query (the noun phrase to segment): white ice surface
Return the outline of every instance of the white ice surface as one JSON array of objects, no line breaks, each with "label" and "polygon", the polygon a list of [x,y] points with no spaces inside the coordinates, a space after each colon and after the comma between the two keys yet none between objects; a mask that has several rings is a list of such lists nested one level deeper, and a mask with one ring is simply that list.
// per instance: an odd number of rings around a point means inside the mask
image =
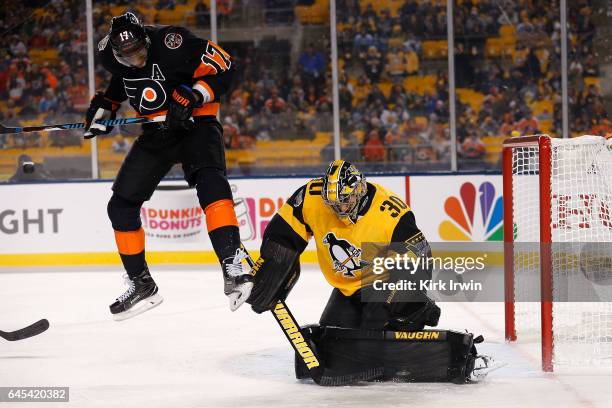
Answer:
[{"label": "white ice surface", "polygon": [[[143,407],[263,407],[267,408],[318,407],[529,407],[612,407],[612,376],[610,371],[585,369],[544,374],[540,371],[537,351],[503,342],[503,307],[501,303],[445,303],[439,328],[468,329],[486,339],[478,350],[510,364],[490,375],[484,383],[470,385],[377,383],[333,388],[318,387],[309,381],[296,381],[293,371],[293,353],[273,318],[267,314],[255,315],[247,306],[231,314],[223,292],[220,272],[211,268],[163,270],[156,268],[153,274],[165,299],[161,306],[124,322],[111,321],[107,305],[123,291],[121,273],[117,271],[0,271],[0,330],[15,330],[44,317],[52,324],[47,332],[31,339],[11,343],[0,339],[0,386],[70,386],[70,403],[18,404],[0,403],[0,407]],[[319,272],[305,270],[287,302],[300,324],[317,322],[331,290]]]}]

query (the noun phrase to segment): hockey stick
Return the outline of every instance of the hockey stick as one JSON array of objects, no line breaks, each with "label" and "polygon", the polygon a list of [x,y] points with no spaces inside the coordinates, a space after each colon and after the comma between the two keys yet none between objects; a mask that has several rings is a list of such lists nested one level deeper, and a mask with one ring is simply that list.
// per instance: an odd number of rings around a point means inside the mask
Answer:
[{"label": "hockey stick", "polygon": [[[283,300],[279,300],[271,312],[294,350],[308,369],[310,376],[316,384],[324,386],[336,386],[352,384],[358,381],[368,381],[380,377],[383,373],[383,368],[369,369],[353,374],[338,376],[325,375],[325,368],[320,358],[305,338],[298,323]],[[246,260],[251,268],[255,267],[255,263],[242,242],[241,247],[247,255]]]},{"label": "hockey stick", "polygon": [[[73,130],[74,129],[83,129],[85,125],[82,121],[78,123],[70,123],[34,126],[18,127],[6,127],[0,123],[0,134],[9,134],[33,132],[44,131]],[[146,117],[137,117],[129,118],[109,119],[97,120],[96,123],[108,126],[116,126],[149,123],[160,122],[165,121],[165,114],[151,119]]]},{"label": "hockey stick", "polygon": [[[311,376],[316,383],[320,384],[323,372],[323,368],[318,357],[305,339],[299,325],[293,316],[291,312],[283,300],[279,300],[275,306],[271,311],[274,317],[294,350],[301,358],[308,369]],[[242,242],[241,247],[247,255],[246,260],[250,267],[254,269],[255,263]]]},{"label": "hockey stick", "polygon": [[49,328],[49,323],[47,319],[42,319],[37,322],[31,325],[21,329],[12,332],[8,332],[0,331],[0,337],[1,337],[8,341],[15,341],[24,339],[35,336],[45,331]]}]

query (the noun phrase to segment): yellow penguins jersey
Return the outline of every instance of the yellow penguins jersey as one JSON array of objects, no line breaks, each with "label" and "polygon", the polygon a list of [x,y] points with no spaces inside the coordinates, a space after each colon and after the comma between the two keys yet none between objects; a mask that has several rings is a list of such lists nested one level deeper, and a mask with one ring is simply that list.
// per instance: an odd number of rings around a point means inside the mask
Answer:
[{"label": "yellow penguins jersey", "polygon": [[279,210],[266,229],[265,237],[302,252],[311,236],[315,239],[319,265],[327,281],[346,296],[350,296],[364,285],[361,278],[362,259],[362,243],[369,242],[380,243],[403,242],[413,237],[422,235],[416,226],[413,214],[401,198],[378,184],[367,183],[367,193],[359,204],[358,219],[353,223],[341,220],[331,208],[324,203],[322,196],[323,179],[314,179],[297,190]]}]

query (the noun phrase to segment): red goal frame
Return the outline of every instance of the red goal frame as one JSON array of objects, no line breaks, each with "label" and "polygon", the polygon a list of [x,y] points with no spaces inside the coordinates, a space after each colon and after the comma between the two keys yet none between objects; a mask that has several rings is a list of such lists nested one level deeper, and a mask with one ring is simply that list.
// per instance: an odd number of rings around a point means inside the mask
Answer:
[{"label": "red goal frame", "polygon": [[551,220],[551,185],[552,151],[551,138],[547,135],[538,135],[506,139],[503,143],[503,150],[502,157],[504,212],[504,266],[505,320],[505,339],[512,342],[517,340],[515,317],[515,309],[514,242],[514,224],[513,209],[515,197],[513,197],[513,149],[520,147],[538,147],[539,177],[539,198],[540,208],[539,213],[540,235],[539,239],[540,249],[540,269],[541,291],[540,296],[541,310],[541,343],[542,369],[547,372],[553,371],[553,314],[552,291],[552,260],[551,245],[552,241]]}]

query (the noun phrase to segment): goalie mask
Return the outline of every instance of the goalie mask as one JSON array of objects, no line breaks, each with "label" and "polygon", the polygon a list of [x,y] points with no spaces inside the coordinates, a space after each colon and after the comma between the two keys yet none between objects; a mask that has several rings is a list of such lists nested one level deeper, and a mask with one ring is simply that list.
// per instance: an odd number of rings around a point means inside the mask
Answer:
[{"label": "goalie mask", "polygon": [[126,66],[136,68],[143,68],[146,64],[150,43],[149,39],[142,24],[134,14],[130,12],[124,14],[111,19],[109,37],[113,53],[118,62]]},{"label": "goalie mask", "polygon": [[323,185],[322,196],[326,205],[330,206],[341,220],[347,220],[352,223],[356,222],[360,202],[367,192],[367,186],[365,176],[352,164],[343,160],[336,160],[331,163],[328,168],[323,179],[324,183]]}]

